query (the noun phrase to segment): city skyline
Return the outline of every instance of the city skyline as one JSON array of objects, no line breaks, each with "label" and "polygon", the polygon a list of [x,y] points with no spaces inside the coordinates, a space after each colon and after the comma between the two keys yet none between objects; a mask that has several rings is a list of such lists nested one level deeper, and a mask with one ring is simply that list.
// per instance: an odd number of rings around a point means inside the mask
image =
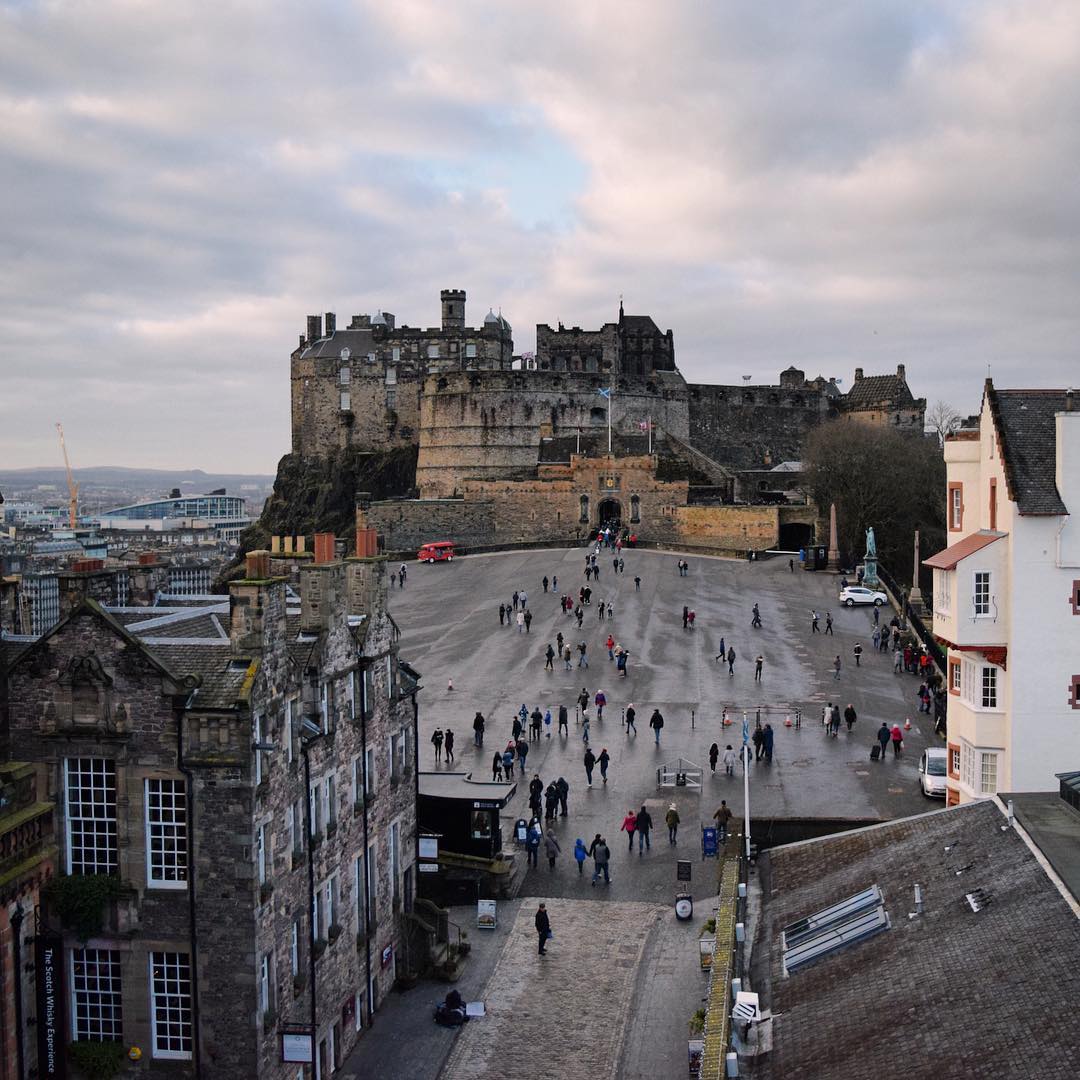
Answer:
[{"label": "city skyline", "polygon": [[1080,80],[1080,11],[1063,2],[788,5],[781,11],[647,4],[457,5],[451,10],[418,0],[388,7],[362,3],[260,11],[240,3],[170,10],[123,3],[0,5],[0,120],[6,133],[0,157],[10,209],[5,235],[0,458],[9,469],[56,464],[55,421],[62,418],[76,466],[123,464],[269,473],[289,447],[288,358],[309,313],[390,310],[410,325],[437,326],[439,287],[466,288],[470,326],[493,307],[513,323],[516,352],[533,348],[535,323],[596,326],[615,317],[619,301],[674,331],[676,362],[689,381],[771,383],[788,364],[850,383],[855,366],[877,374],[905,363],[914,393],[972,414],[988,369],[999,386],[1069,386],[1075,373],[1078,202],[1072,176],[1080,131],[1072,106]]}]

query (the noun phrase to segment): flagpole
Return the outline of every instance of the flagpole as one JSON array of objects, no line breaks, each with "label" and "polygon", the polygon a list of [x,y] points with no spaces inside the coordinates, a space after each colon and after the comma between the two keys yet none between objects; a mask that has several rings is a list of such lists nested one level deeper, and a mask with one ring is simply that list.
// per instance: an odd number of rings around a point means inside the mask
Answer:
[{"label": "flagpole", "polygon": [[611,408],[613,392],[613,386],[609,391],[607,396],[608,400],[608,453],[611,454],[612,450]]},{"label": "flagpole", "polygon": [[652,451],[652,427],[651,414],[650,414],[647,421],[648,425],[648,442],[649,454],[651,457]]}]

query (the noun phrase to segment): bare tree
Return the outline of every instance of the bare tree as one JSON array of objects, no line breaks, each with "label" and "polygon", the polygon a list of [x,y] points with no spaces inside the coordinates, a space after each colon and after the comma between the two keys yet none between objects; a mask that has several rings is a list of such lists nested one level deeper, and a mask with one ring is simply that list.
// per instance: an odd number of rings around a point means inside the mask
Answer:
[{"label": "bare tree", "polygon": [[946,437],[954,432],[959,428],[962,418],[958,411],[953,408],[950,404],[942,399],[938,399],[926,412],[925,421],[926,430],[937,434],[939,446],[943,446]]}]

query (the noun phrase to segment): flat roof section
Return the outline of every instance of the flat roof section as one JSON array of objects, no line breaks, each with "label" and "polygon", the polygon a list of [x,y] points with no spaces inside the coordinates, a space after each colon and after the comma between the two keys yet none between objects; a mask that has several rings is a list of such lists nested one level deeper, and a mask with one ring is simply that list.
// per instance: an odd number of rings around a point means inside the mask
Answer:
[{"label": "flat roof section", "polygon": [[418,794],[423,797],[478,801],[497,804],[496,808],[501,809],[505,807],[516,791],[516,783],[510,782],[472,780],[472,773],[426,772],[421,771],[418,778]]}]

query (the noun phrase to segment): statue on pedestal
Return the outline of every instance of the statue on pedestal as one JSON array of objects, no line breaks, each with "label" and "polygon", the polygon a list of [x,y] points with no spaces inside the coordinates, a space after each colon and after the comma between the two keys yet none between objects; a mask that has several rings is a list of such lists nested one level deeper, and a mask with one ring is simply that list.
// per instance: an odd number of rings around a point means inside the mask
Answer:
[{"label": "statue on pedestal", "polygon": [[864,570],[862,584],[869,588],[877,588],[880,583],[877,574],[877,556],[876,539],[872,525],[866,532],[866,549],[864,557]]}]

